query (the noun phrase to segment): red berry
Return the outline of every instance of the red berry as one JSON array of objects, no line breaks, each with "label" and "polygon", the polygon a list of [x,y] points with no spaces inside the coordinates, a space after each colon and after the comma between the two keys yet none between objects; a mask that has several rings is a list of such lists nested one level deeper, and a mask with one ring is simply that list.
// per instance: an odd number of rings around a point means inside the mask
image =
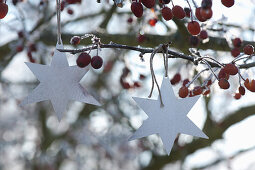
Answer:
[{"label": "red berry", "polygon": [[146,39],[145,35],[139,34],[137,38],[137,40],[139,43],[143,43]]},{"label": "red berry", "polygon": [[103,59],[99,56],[94,56],[91,61],[91,65],[94,69],[98,69],[102,67],[103,63]]},{"label": "red berry", "polygon": [[206,19],[202,17],[200,12],[201,8],[201,7],[197,8],[196,9],[195,14],[198,20],[202,22],[206,21]]},{"label": "red berry", "polygon": [[252,92],[255,92],[255,80],[252,80],[250,84],[250,89],[248,89]]},{"label": "red berry", "polygon": [[205,96],[209,94],[210,94],[211,90],[210,92],[210,89],[206,90],[203,94]]},{"label": "red berry", "polygon": [[149,26],[155,26],[157,22],[157,19],[155,18],[151,19],[147,22],[151,25]]},{"label": "red berry", "polygon": [[212,85],[212,80],[211,79],[209,80],[208,81],[206,85],[207,87],[211,85]]},{"label": "red berry", "polygon": [[219,73],[218,76],[219,79],[223,78],[227,80],[229,79],[229,75],[225,72],[224,68],[222,68]]},{"label": "red berry", "polygon": [[236,57],[240,55],[240,51],[239,48],[235,48],[231,50],[231,55],[234,57]]},{"label": "red berry", "polygon": [[89,65],[91,61],[91,57],[88,53],[84,52],[85,53],[81,53],[78,57],[76,61],[77,65],[82,68],[83,68]]},{"label": "red berry", "polygon": [[181,78],[181,76],[178,72],[177,74],[175,74],[173,78],[172,78],[170,82],[171,82],[172,85],[174,85],[180,82]]},{"label": "red berry", "polygon": [[196,21],[191,21],[190,23],[189,21],[187,28],[190,34],[193,35],[198,35],[200,32],[200,26],[198,22]]},{"label": "red berry", "polygon": [[234,99],[235,98],[237,100],[241,98],[241,94],[239,93],[235,93]]},{"label": "red berry", "polygon": [[183,84],[181,85],[185,86],[190,82],[189,79],[185,79],[184,81],[183,79]]},{"label": "red berry", "polygon": [[204,89],[200,86],[196,86],[195,88],[194,86],[193,93],[194,95],[198,95],[202,94],[203,90]]},{"label": "red berry", "polygon": [[245,95],[245,88],[242,86],[240,86],[238,90],[239,90],[239,92],[241,95]]},{"label": "red berry", "polygon": [[22,45],[18,45],[16,48],[16,52],[20,52],[23,51],[24,47]]},{"label": "red berry", "polygon": [[188,88],[185,86],[184,86],[180,88],[179,91],[179,97],[184,98],[188,96],[189,92]]},{"label": "red berry", "polygon": [[134,87],[138,87],[137,88],[141,87],[141,84],[138,82],[134,82]]},{"label": "red berry", "polygon": [[131,10],[136,17],[138,18],[142,17],[143,13],[143,7],[141,3],[137,2],[132,2],[131,6]]},{"label": "red berry", "polygon": [[206,30],[202,30],[199,35],[200,38],[203,39],[203,40],[208,38],[208,35]]},{"label": "red berry", "polygon": [[166,7],[164,7],[161,12],[162,12],[162,15],[164,19],[168,21],[169,19],[170,21],[173,17],[172,10],[170,8]]},{"label": "red berry", "polygon": [[0,2],[0,19],[2,19],[7,15],[8,11],[8,5],[7,4],[2,2],[1,4]]},{"label": "red berry", "polygon": [[245,54],[250,55],[254,53],[254,47],[251,45],[249,44],[245,46],[244,49],[243,49]]},{"label": "red berry", "polygon": [[242,40],[239,38],[234,38],[236,39],[232,40],[234,47],[238,47],[237,48],[241,47],[242,43]]},{"label": "red berry", "polygon": [[250,89],[250,83],[248,78],[247,78],[244,83],[244,85],[249,91]]},{"label": "red berry", "polygon": [[79,44],[81,39],[80,38],[79,36],[73,36],[70,41],[71,44],[74,45],[78,45]]},{"label": "red berry", "polygon": [[228,7],[228,8],[233,6],[234,4],[234,0],[221,0],[221,2],[224,6]]},{"label": "red berry", "polygon": [[74,12],[73,11],[71,8],[68,8],[67,12],[69,15],[73,15]]},{"label": "red berry", "polygon": [[238,73],[238,69],[235,65],[230,63],[231,64],[226,64],[224,68],[225,73],[231,75],[236,75]]},{"label": "red berry", "polygon": [[127,22],[131,24],[133,22],[133,18],[131,17],[129,18],[128,18]]},{"label": "red berry", "polygon": [[220,87],[220,88],[224,89],[228,89],[230,86],[229,82],[225,79],[223,78],[221,78],[218,83],[218,84]]},{"label": "red berry", "polygon": [[122,87],[125,89],[130,89],[131,87],[129,83],[127,82],[121,82]]},{"label": "red berry", "polygon": [[203,18],[208,19],[210,19],[212,17],[213,13],[212,9],[211,8],[207,9],[205,9],[201,8],[200,10],[200,14]]},{"label": "red berry", "polygon": [[173,16],[174,16],[178,19],[183,19],[186,15],[185,11],[184,10],[181,6],[175,5],[172,9]]},{"label": "red berry", "polygon": [[155,0],[141,0],[142,3],[145,7],[150,8],[154,7],[155,5]]}]

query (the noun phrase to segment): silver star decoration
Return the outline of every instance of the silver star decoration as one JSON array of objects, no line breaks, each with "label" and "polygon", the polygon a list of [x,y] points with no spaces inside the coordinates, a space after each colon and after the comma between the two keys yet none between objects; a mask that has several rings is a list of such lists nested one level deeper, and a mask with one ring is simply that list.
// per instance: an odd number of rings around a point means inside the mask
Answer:
[{"label": "silver star decoration", "polygon": [[54,52],[53,58],[50,66],[46,65],[37,64],[31,63],[25,63],[41,83],[22,101],[21,106],[23,106],[27,104],[50,100],[56,113],[59,120],[62,118],[62,114],[66,109],[69,100],[74,100],[90,104],[97,105],[101,104],[83,88],[79,82],[89,70],[88,68],[83,69],[76,66],[69,66],[65,53],[61,53],[56,49],[63,49],[63,45],[58,45],[58,43]]},{"label": "silver star decoration", "polygon": [[164,106],[160,108],[160,99],[157,100],[133,97],[133,98],[140,108],[144,110],[144,112],[148,115],[148,119],[145,120],[142,125],[128,140],[132,140],[148,136],[154,134],[159,134],[162,140],[165,149],[168,155],[169,155],[173,146],[175,138],[176,138],[178,133],[181,133],[198,137],[208,138],[187,116],[188,113],[195,104],[199,98],[198,96],[189,98],[181,99],[176,98],[176,97],[171,86],[169,78],[164,78],[161,87],[161,93]]}]

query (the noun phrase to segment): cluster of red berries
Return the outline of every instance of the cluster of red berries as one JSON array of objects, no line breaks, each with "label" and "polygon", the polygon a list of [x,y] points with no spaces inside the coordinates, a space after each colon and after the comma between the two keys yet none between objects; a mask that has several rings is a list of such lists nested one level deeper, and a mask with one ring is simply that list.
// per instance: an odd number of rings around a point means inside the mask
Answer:
[{"label": "cluster of red berries", "polygon": [[78,57],[76,61],[78,67],[79,66],[81,68],[83,68],[89,65],[90,63],[91,65],[94,69],[100,69],[102,67],[103,63],[103,59],[99,56],[97,55],[91,58],[91,57],[88,53],[84,52],[82,53],[78,56]]},{"label": "cluster of red berries", "polygon": [[[203,95],[207,95],[210,94],[210,87],[212,83],[212,81],[208,79],[204,86],[196,86],[191,90],[189,90],[188,85],[190,83],[189,79],[184,79],[182,82],[182,86],[179,90],[179,97],[184,98],[189,97],[187,96],[191,97],[203,94]],[[178,73],[173,76],[173,77],[170,81],[171,84],[174,85],[179,84],[177,83],[181,82],[181,75]]]},{"label": "cluster of red berries", "polygon": [[5,0],[0,0],[0,19],[2,19],[7,15],[8,11],[8,5],[3,1]]},{"label": "cluster of red berries", "polygon": [[230,64],[226,64],[220,71],[218,75],[219,80],[218,84],[220,87],[220,88],[224,89],[228,89],[230,87],[230,83],[228,82],[229,76],[233,76],[237,74],[239,70],[238,69],[236,65],[231,63]]},{"label": "cluster of red berries", "polygon": [[[124,67],[122,71],[122,73],[120,77],[120,82],[121,86],[125,89],[129,89],[140,88],[142,86],[140,82],[139,81],[135,81],[132,83],[127,82],[126,79],[130,74],[130,72],[131,72],[129,68],[125,67]],[[142,74],[140,74],[139,78],[140,80],[144,80],[146,77]]]},{"label": "cluster of red berries", "polygon": [[[240,55],[241,51],[240,49],[242,45],[242,40],[240,38],[236,38],[232,40],[232,42],[234,47],[231,51],[231,55],[234,57],[236,57]],[[254,52],[254,47],[252,45],[248,44],[245,46],[244,46],[243,50],[244,54],[248,55],[252,55]]]},{"label": "cluster of red berries", "polygon": [[[16,51],[17,53],[21,52],[25,49],[26,49],[27,55],[28,58],[30,62],[34,63],[36,62],[33,56],[33,53],[36,52],[37,52],[37,48],[35,43],[31,42],[28,42],[28,43],[24,45],[25,44],[20,44],[16,46]],[[24,42],[25,36],[23,31],[19,31],[18,34],[19,39],[23,42]]]},{"label": "cluster of red berries", "polygon": [[[103,59],[99,56],[97,55],[91,58],[91,57],[88,53],[84,52],[82,53],[78,56],[78,57],[76,61],[77,65],[78,66],[82,68],[83,68],[89,65],[90,63],[91,65],[94,69],[100,69],[102,67],[103,63]],[[79,45],[81,40],[82,39],[78,36],[73,36],[70,41],[71,44],[74,45]]]}]

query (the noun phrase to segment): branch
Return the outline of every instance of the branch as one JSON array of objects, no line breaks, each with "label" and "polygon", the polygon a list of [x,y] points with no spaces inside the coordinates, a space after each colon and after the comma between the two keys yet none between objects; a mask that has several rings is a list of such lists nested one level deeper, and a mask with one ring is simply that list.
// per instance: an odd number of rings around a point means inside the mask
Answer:
[{"label": "branch", "polygon": [[[114,49],[123,49],[136,51],[141,52],[141,54],[151,53],[156,49],[151,48],[139,47],[125,45],[113,43],[111,41],[110,44],[101,44],[100,47],[101,48],[109,49],[107,48]],[[194,57],[190,55],[186,55],[182,53],[176,52],[172,50],[168,50],[169,58],[179,58],[183,59],[196,63],[196,61]],[[61,52],[68,52],[74,54],[92,50],[96,50],[98,49],[97,45],[89,45],[91,46],[87,46],[81,49],[57,49]],[[246,64],[239,65],[240,70],[241,69],[247,69],[255,66],[255,62]],[[213,67],[220,67],[219,65],[213,62],[211,62],[207,61],[210,66]],[[158,53],[162,53],[165,51],[158,51]]]}]

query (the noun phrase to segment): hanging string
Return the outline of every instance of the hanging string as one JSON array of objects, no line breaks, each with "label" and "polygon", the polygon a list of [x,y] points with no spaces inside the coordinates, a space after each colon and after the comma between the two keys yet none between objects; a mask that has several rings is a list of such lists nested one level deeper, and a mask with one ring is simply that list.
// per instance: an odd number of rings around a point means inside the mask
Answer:
[{"label": "hanging string", "polygon": [[56,7],[57,13],[56,11],[57,15],[57,42],[58,44],[62,44],[61,33],[61,4],[60,0],[56,0]]},{"label": "hanging string", "polygon": [[159,93],[160,103],[161,103],[160,106],[162,107],[164,106],[162,97],[160,88],[158,82],[157,82],[153,67],[153,59],[155,55],[158,51],[162,50],[162,45],[159,46],[159,47],[152,52],[150,59],[150,67],[152,79],[152,85],[150,93],[148,97],[150,98],[152,95],[154,87],[154,82],[156,85]]},{"label": "hanging string", "polygon": [[163,54],[165,67],[165,77],[168,77],[168,48],[169,44],[165,45],[167,46],[164,46],[163,50],[164,50]]}]

